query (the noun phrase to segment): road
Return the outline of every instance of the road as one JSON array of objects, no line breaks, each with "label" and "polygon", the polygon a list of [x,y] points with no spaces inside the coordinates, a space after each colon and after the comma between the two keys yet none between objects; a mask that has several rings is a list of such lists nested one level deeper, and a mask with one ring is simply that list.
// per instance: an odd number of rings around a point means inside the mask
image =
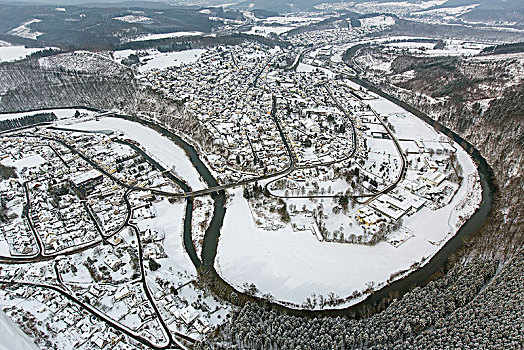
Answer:
[{"label": "road", "polygon": [[72,302],[76,304],[100,320],[106,323],[115,329],[128,336],[138,342],[147,346],[152,349],[157,349],[161,350],[166,349],[173,349],[173,344],[169,344],[164,346],[158,346],[147,339],[139,335],[133,331],[110,318],[91,305],[84,302],[74,295],[70,294],[61,287],[49,284],[19,281],[0,280],[0,284],[7,286],[14,285],[39,288],[44,289],[51,290],[58,293]]},{"label": "road", "polygon": [[[54,270],[58,285],[18,281],[12,281],[0,280],[0,284],[30,286],[52,290],[59,293],[71,301],[75,303],[102,321],[144,345],[154,349],[162,349],[185,348],[173,336],[156,305],[146,281],[146,273],[144,264],[142,243],[139,229],[135,226],[128,223],[132,215],[132,210],[126,196],[131,192],[127,191],[125,196],[126,204],[130,210],[125,223],[119,230],[127,226],[134,230],[137,238],[138,258],[140,270],[140,280],[144,293],[149,301],[162,328],[167,341],[161,345],[154,344],[150,340],[143,337],[119,323],[113,320],[97,309],[86,303],[71,293],[65,285],[56,264],[54,264]],[[40,256],[29,258],[22,258],[0,259],[0,263],[31,263],[54,259],[57,255],[49,256]],[[182,333],[174,332],[175,335],[194,344],[195,340]],[[75,250],[67,254],[61,253],[60,256],[79,253],[79,250]],[[109,235],[104,238],[109,238]]]},{"label": "road", "polygon": [[394,143],[401,160],[401,167],[400,171],[397,176],[397,177],[393,183],[387,187],[381,190],[373,197],[372,197],[362,204],[366,204],[378,196],[382,194],[387,193],[394,189],[398,184],[398,183],[404,179],[406,172],[406,167],[407,159],[396,137],[382,119],[375,111],[376,110],[371,109],[374,114],[379,121],[383,126]]}]

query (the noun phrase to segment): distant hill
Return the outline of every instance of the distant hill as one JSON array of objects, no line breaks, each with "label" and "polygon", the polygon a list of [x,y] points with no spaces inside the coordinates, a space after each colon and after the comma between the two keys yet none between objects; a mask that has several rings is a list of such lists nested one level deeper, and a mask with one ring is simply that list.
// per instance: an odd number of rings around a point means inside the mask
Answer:
[{"label": "distant hill", "polygon": [[[42,44],[64,48],[107,49],[111,49],[119,45],[128,38],[149,34],[165,33],[185,31],[194,31],[209,33],[221,23],[210,19],[208,15],[200,13],[198,9],[186,8],[179,8],[165,5],[161,12],[154,8],[134,7],[130,10],[122,7],[103,7],[66,6],[59,9],[55,6],[25,6],[0,4],[0,35],[9,35],[6,41],[12,42],[33,41],[35,47]],[[129,4],[137,2],[126,2]]]}]

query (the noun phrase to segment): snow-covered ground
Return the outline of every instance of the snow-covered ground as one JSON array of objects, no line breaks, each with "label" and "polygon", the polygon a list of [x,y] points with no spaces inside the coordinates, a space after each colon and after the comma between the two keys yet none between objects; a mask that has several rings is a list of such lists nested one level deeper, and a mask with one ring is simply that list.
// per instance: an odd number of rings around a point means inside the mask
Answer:
[{"label": "snow-covered ground", "polygon": [[30,338],[2,311],[0,311],[0,350],[10,350],[17,349],[34,350],[39,349]]},{"label": "snow-covered ground", "polygon": [[437,15],[450,15],[457,16],[468,12],[481,4],[471,4],[471,5],[452,7],[443,7],[435,9],[431,9],[415,12],[413,13],[414,17],[416,15],[430,15],[428,14]]},{"label": "snow-covered ground", "polygon": [[33,154],[33,155],[26,156],[19,159],[15,161],[13,161],[10,159],[6,160],[2,160],[2,164],[6,166],[13,167],[15,167],[19,173],[20,173],[23,168],[30,168],[35,167],[35,168],[42,164],[46,162],[46,160],[41,156],[37,154]]},{"label": "snow-covered ground", "polygon": [[141,59],[145,64],[139,67],[139,72],[144,72],[150,70],[156,69],[161,70],[168,68],[168,67],[179,66],[186,63],[191,63],[196,61],[206,50],[202,49],[193,49],[177,52],[163,53],[157,52],[150,56],[146,58]]},{"label": "snow-covered ground", "polygon": [[31,24],[41,22],[41,20],[39,19],[33,19],[26,22],[15,28],[10,30],[7,34],[9,34],[17,36],[24,38],[33,39],[37,39],[39,35],[40,37],[43,33],[37,31],[33,31],[30,27]]},{"label": "snow-covered ground", "polygon": [[362,27],[383,26],[390,26],[395,24],[395,20],[393,17],[381,15],[382,16],[378,16],[360,19],[360,20]]},{"label": "snow-covered ground", "polygon": [[[478,206],[481,200],[477,169],[473,161],[462,148],[455,144],[458,160],[463,168],[464,180],[450,204],[436,210],[424,208],[416,214],[404,218],[403,230],[413,236],[398,246],[383,241],[374,246],[320,242],[309,230],[294,232],[290,225],[277,231],[265,231],[256,225],[247,202],[243,197],[241,189],[234,190],[232,198],[228,204],[216,260],[216,269],[223,278],[241,291],[245,283],[254,283],[261,293],[269,293],[278,301],[289,302],[300,305],[313,294],[327,296],[330,292],[342,297],[350,296],[354,291],[362,291],[372,285],[377,289],[384,285],[392,275],[402,270],[409,270],[414,263],[425,263],[457,232],[464,219],[470,216]],[[383,98],[367,102],[380,114],[403,113],[404,116],[390,116],[389,121],[394,125],[396,137],[420,140],[433,141],[445,138],[419,119]],[[357,298],[336,307],[343,307],[359,302]]]},{"label": "snow-covered ground", "polygon": [[14,119],[41,113],[54,113],[58,119],[64,119],[73,117],[77,110],[82,114],[90,116],[97,114],[97,112],[92,111],[84,109],[77,109],[66,108],[62,109],[51,109],[32,111],[28,112],[12,113],[0,113],[0,121],[3,120]]},{"label": "snow-covered ground", "polygon": [[125,15],[127,16],[117,17],[113,18],[113,19],[129,23],[139,23],[148,22],[152,21],[152,19],[148,17],[137,15]]},{"label": "snow-covered ground", "polygon": [[68,71],[84,72],[84,73],[108,76],[122,76],[123,72],[128,69],[128,68],[113,61],[110,56],[102,53],[94,52],[82,50],[64,53],[40,58],[39,61],[40,66],[45,69],[55,70],[60,69]]},{"label": "snow-covered ground", "polygon": [[294,29],[294,27],[284,26],[253,26],[250,30],[245,33],[247,34],[258,35],[269,36],[270,33],[274,33],[278,35]]},{"label": "snow-covered ground", "polygon": [[310,73],[316,71],[316,70],[324,72],[329,78],[333,78],[335,74],[331,71],[323,67],[319,67],[303,63],[299,63],[299,64],[296,69],[297,72],[301,72]]},{"label": "snow-covered ground", "polygon": [[138,142],[147,152],[151,156],[169,169],[174,168],[175,173],[190,186],[195,190],[206,188],[205,187],[196,169],[193,166],[182,148],[178,146],[172,141],[153,130],[137,123],[117,118],[106,117],[97,121],[93,120],[71,125],[67,125],[68,128],[84,130],[115,130],[123,133],[129,138]]},{"label": "snow-covered ground", "polygon": [[153,204],[157,214],[155,218],[139,221],[138,226],[141,231],[148,229],[158,229],[165,233],[165,237],[163,246],[168,257],[168,259],[159,260],[160,263],[175,274],[180,271],[180,272],[189,274],[193,279],[196,275],[196,270],[184,248],[183,235],[183,224],[185,212],[185,202],[171,204],[166,200]]},{"label": "snow-covered ground", "polygon": [[0,62],[10,62],[19,60],[24,58],[36,52],[42,51],[48,48],[27,48],[24,46],[0,46]]},{"label": "snow-covered ground", "polygon": [[151,34],[143,35],[133,39],[129,40],[129,42],[141,41],[154,40],[164,39],[169,38],[173,38],[185,36],[192,36],[203,35],[204,33],[198,31],[182,32],[184,31],[180,32],[163,33],[159,34]]},{"label": "snow-covered ground", "polygon": [[402,49],[407,49],[416,54],[430,55],[435,56],[451,55],[455,56],[460,55],[475,55],[480,53],[483,49],[489,45],[471,42],[465,42],[458,40],[444,40],[445,47],[441,49],[435,49],[435,43],[429,43],[410,41],[388,43],[387,46]]}]

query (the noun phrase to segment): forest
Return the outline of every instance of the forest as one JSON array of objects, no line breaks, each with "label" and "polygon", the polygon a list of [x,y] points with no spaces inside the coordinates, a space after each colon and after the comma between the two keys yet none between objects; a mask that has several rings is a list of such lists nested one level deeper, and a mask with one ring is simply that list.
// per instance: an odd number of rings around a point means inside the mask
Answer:
[{"label": "forest", "polygon": [[56,115],[53,113],[40,113],[32,115],[26,116],[20,118],[0,120],[0,131],[7,131],[19,128],[23,128],[25,127],[39,124],[53,121],[57,119]]},{"label": "forest", "polygon": [[506,263],[506,267],[502,270],[502,262],[474,259],[456,264],[448,271],[436,277],[423,287],[415,287],[401,298],[394,298],[386,309],[370,317],[357,320],[343,317],[304,317],[287,315],[270,307],[249,303],[236,312],[227,325],[218,335],[214,345],[204,342],[198,345],[200,349],[349,349],[397,349],[428,348],[462,348],[467,345],[476,349],[488,349],[495,342],[505,348],[514,348],[524,342],[523,324],[519,321],[523,316],[524,311],[516,306],[522,304],[524,297],[520,290],[524,282],[521,272],[524,265],[524,254],[520,253]]},{"label": "forest", "polygon": [[[27,6],[0,4],[0,33],[6,34],[23,23],[36,19],[40,20],[29,25],[30,31],[42,33],[35,40],[25,39],[26,45],[30,40],[31,45],[40,44],[62,48],[91,49],[114,49],[125,39],[152,33],[166,33],[180,31],[198,31],[208,33],[218,26],[219,22],[211,20],[208,15],[202,14],[195,8],[176,8],[168,6],[161,12],[154,9],[142,8],[134,8],[135,11],[140,11],[144,17],[151,20],[132,23],[116,19],[124,17],[131,13],[129,9],[114,7],[98,7],[68,6],[66,11],[56,11],[54,6]],[[12,35],[5,35],[8,42],[21,39]]]}]

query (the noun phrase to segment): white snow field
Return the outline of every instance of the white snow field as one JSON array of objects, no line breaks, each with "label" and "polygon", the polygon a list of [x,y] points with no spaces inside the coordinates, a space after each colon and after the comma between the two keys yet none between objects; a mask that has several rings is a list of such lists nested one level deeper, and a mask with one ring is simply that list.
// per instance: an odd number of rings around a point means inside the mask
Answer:
[{"label": "white snow field", "polygon": [[325,73],[327,77],[332,78],[333,78],[335,74],[331,71],[330,70],[323,67],[319,67],[303,63],[299,63],[299,64],[296,69],[297,72],[310,73],[311,73],[317,70]]},{"label": "white snow field", "polygon": [[10,30],[7,34],[18,36],[24,38],[33,39],[37,39],[39,35],[40,37],[43,33],[37,31],[33,31],[30,27],[31,24],[41,22],[41,20],[39,19],[33,19],[26,22],[15,28]]},{"label": "white snow field", "polygon": [[14,161],[10,159],[6,160],[2,160],[2,164],[6,166],[14,167],[16,168],[18,173],[20,173],[21,172],[23,168],[36,168],[42,164],[43,164],[47,161],[44,158],[37,154],[33,154],[33,155],[26,156]]},{"label": "white snow field", "polygon": [[97,112],[92,111],[83,109],[62,108],[64,109],[53,109],[39,110],[27,112],[11,113],[0,113],[0,121],[3,120],[14,119],[41,113],[54,113],[58,119],[62,119],[69,118],[73,117],[77,110],[82,114],[90,116],[97,114]]},{"label": "white snow field", "polygon": [[[277,302],[290,302],[300,305],[313,294],[326,296],[332,292],[341,297],[348,297],[355,291],[363,291],[372,283],[377,290],[396,272],[410,269],[413,263],[426,263],[458,230],[463,222],[460,216],[468,218],[481,203],[481,192],[475,163],[459,145],[453,144],[457,151],[457,158],[463,168],[464,180],[450,204],[435,211],[427,208],[405,219],[403,226],[415,235],[397,247],[383,241],[374,246],[320,242],[310,231],[294,232],[289,225],[279,231],[265,231],[254,223],[247,201],[243,198],[241,189],[236,189],[232,198],[228,204],[217,252],[216,268],[221,277],[240,291],[245,283],[254,283],[261,293],[270,293]],[[389,120],[395,127],[397,137],[428,141],[445,138],[419,119],[385,99],[376,99],[368,102],[380,114],[403,113],[403,116],[390,116]],[[336,306],[340,308],[355,304],[363,298],[358,298]]]},{"label": "white snow field", "polygon": [[175,273],[179,271],[184,272],[193,277],[196,276],[196,270],[184,248],[183,237],[183,226],[185,211],[185,203],[170,203],[166,200],[153,204],[157,214],[156,218],[142,220],[138,222],[138,227],[143,231],[147,229],[159,229],[163,231],[165,235],[164,249],[169,258],[161,260],[162,265],[171,266]]},{"label": "white snow field", "polygon": [[108,117],[106,118],[101,118],[97,121],[93,120],[75,124],[67,125],[68,128],[84,130],[113,130],[121,132],[131,139],[137,141],[147,152],[147,153],[169,169],[175,168],[175,172],[194,190],[205,188],[196,169],[192,165],[184,150],[176,145],[175,143],[157,132],[138,123],[116,118]]},{"label": "white snow field", "polygon": [[168,38],[173,38],[185,36],[196,36],[205,34],[202,32],[196,31],[192,31],[186,32],[182,31],[180,32],[163,33],[157,34],[149,34],[140,36],[136,38],[130,39],[129,42],[144,41],[152,40],[156,40]]},{"label": "white snow field", "polygon": [[16,349],[33,350],[37,350],[38,348],[30,338],[2,311],[0,311],[0,350],[12,350]]},{"label": "white snow field", "polygon": [[246,34],[259,35],[268,36],[272,33],[279,35],[286,32],[291,30],[295,28],[294,27],[284,26],[253,26],[249,31],[245,32]]},{"label": "white snow field", "polygon": [[45,50],[47,48],[27,48],[24,46],[0,46],[0,62],[11,62],[15,61],[20,60],[32,54],[33,53]]},{"label": "white snow field", "polygon": [[139,72],[144,72],[150,70],[156,69],[161,70],[174,66],[178,67],[183,64],[195,62],[206,50],[202,49],[192,49],[178,52],[160,53],[159,52],[154,54],[151,59],[147,60],[146,64],[139,67]]}]

